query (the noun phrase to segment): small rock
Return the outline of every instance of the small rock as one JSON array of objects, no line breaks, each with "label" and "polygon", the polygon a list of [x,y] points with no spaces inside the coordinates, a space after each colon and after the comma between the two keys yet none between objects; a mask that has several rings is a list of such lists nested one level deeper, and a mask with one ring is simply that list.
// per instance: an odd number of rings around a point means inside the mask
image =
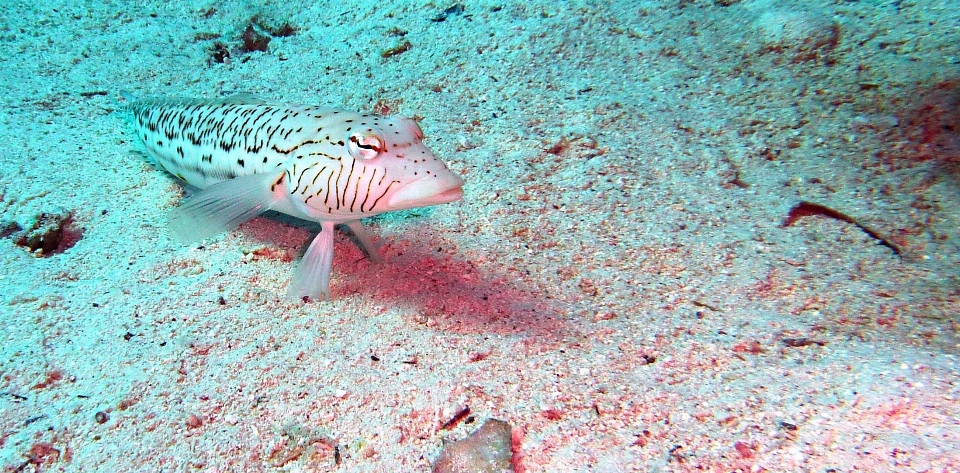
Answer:
[{"label": "small rock", "polygon": [[241,36],[242,45],[240,51],[247,52],[257,51],[264,52],[268,51],[268,47],[271,37],[262,33],[251,23],[245,29]]},{"label": "small rock", "polygon": [[190,414],[186,420],[186,426],[191,429],[199,428],[204,424],[201,418],[194,414]]},{"label": "small rock", "polygon": [[500,473],[504,471],[513,472],[512,457],[512,429],[508,423],[494,419],[489,419],[481,427],[465,439],[445,446],[433,468],[432,473]]},{"label": "small rock", "polygon": [[19,233],[15,238],[15,243],[19,246],[23,247],[38,256],[47,256],[64,251],[69,248],[81,238],[83,230],[73,227],[73,213],[64,211],[55,213],[44,213],[37,215],[29,228]]}]

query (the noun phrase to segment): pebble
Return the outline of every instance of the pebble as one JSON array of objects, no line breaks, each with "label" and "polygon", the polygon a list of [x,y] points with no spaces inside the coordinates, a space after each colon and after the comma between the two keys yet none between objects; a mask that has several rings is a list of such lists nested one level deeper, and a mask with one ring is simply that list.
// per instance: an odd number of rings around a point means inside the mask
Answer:
[{"label": "pebble", "polygon": [[445,446],[433,468],[432,473],[500,473],[504,471],[513,472],[512,457],[512,428],[508,423],[494,419],[489,419],[480,428],[465,439]]}]

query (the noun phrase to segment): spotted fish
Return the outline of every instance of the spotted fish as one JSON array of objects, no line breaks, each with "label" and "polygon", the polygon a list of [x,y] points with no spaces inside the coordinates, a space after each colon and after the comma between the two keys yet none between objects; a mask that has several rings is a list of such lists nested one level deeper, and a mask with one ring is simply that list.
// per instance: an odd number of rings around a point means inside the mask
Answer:
[{"label": "spotted fish", "polygon": [[333,253],[333,232],[335,224],[347,224],[371,259],[378,260],[378,252],[359,220],[385,212],[454,202],[462,198],[464,181],[422,144],[423,133],[415,121],[401,117],[386,118],[323,107],[273,104],[244,95],[220,100],[158,99],[138,100],[122,91],[129,108],[138,149],[159,166],[186,183],[201,189],[171,213],[168,227],[175,239],[188,244],[227,231],[269,209],[321,224],[321,230],[306,251],[291,280],[288,293],[292,298],[306,300],[328,297]]}]

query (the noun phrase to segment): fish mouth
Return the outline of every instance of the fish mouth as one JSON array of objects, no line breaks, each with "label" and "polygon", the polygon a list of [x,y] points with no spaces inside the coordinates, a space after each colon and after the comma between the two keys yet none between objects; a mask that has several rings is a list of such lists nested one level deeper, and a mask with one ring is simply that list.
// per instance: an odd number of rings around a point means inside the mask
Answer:
[{"label": "fish mouth", "polygon": [[459,201],[463,196],[463,179],[451,172],[444,175],[437,175],[410,182],[399,189],[390,197],[388,205],[391,210],[397,210],[436,205]]}]

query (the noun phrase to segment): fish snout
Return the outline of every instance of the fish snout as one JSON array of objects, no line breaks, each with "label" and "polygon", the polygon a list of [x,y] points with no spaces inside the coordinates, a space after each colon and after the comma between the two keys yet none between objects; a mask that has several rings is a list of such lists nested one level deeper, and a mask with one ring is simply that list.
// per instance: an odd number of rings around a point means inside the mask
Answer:
[{"label": "fish snout", "polygon": [[463,196],[464,179],[446,168],[425,177],[410,182],[404,185],[391,196],[388,205],[391,210],[405,209],[430,206],[459,201]]}]

